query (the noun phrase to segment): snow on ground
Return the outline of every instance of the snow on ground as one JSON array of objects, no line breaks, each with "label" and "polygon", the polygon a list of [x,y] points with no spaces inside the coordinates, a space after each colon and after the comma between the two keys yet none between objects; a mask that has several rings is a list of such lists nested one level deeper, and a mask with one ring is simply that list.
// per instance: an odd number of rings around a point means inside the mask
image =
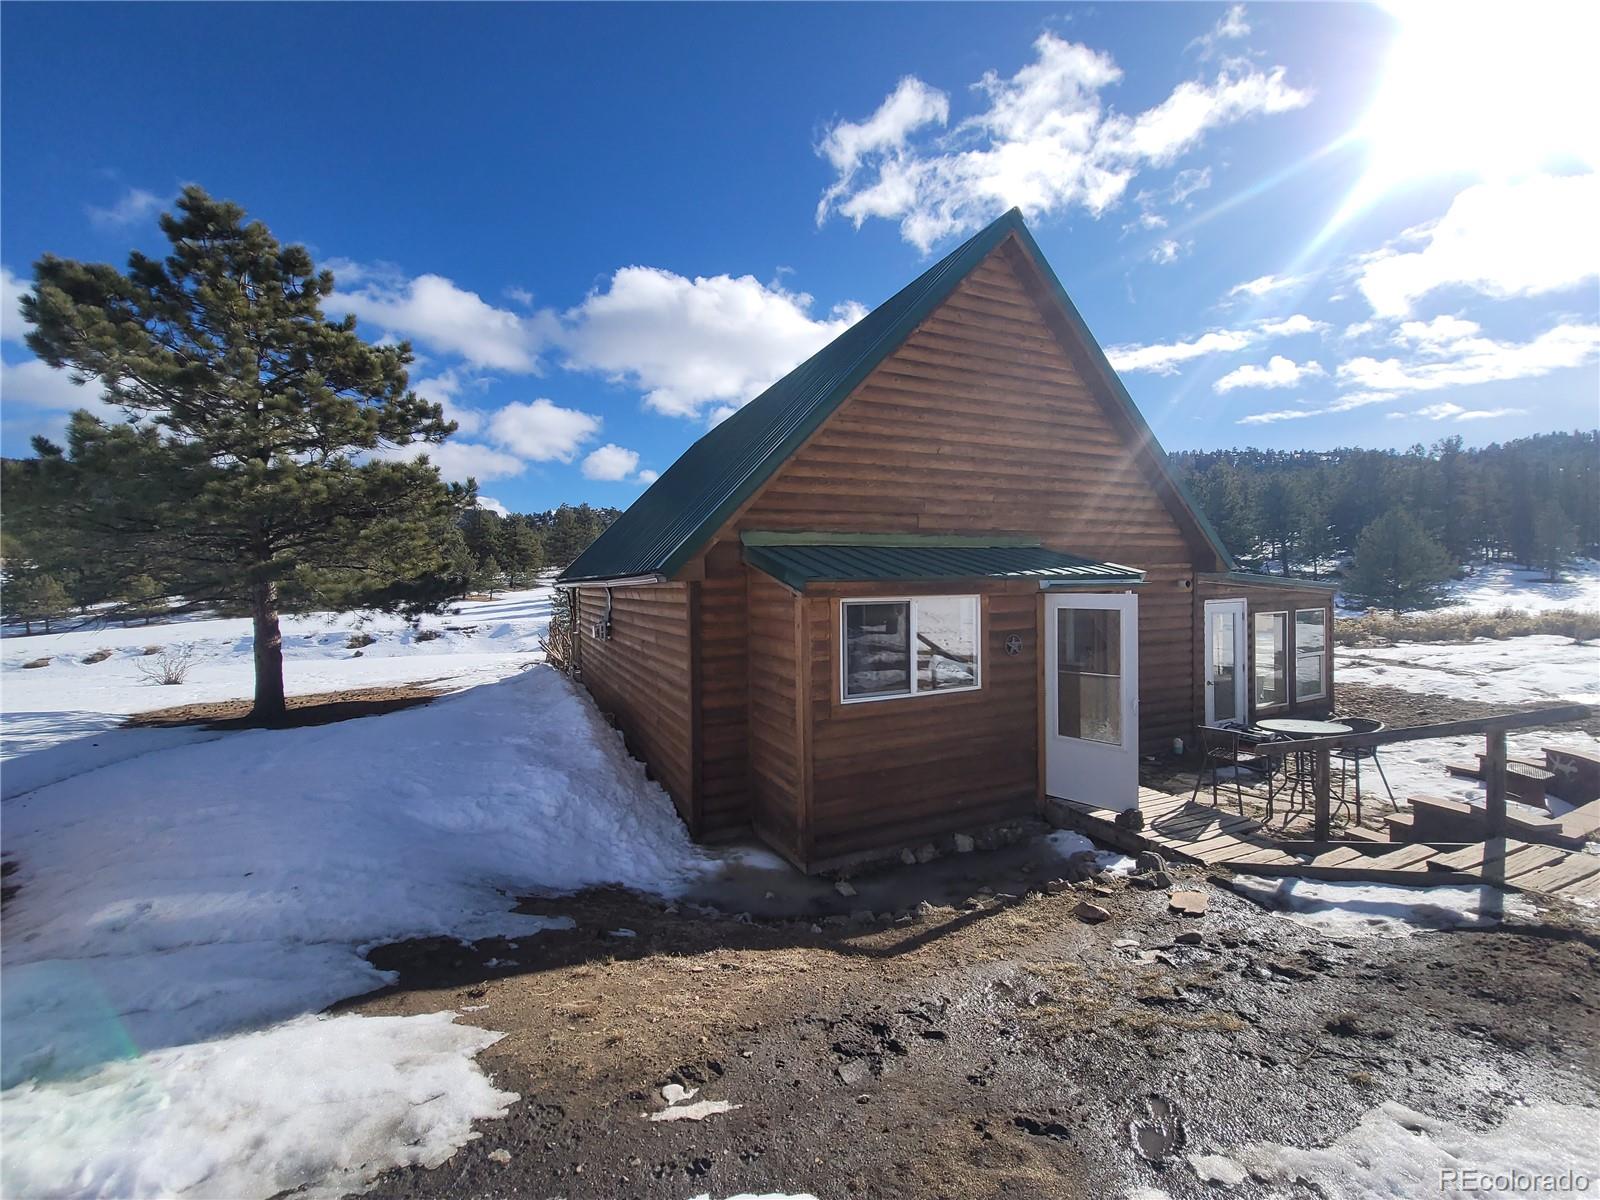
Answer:
[{"label": "snow on ground", "polygon": [[1427,929],[1479,928],[1495,924],[1507,915],[1520,920],[1535,916],[1535,909],[1526,901],[1485,886],[1414,887],[1352,882],[1330,882],[1293,877],[1275,878],[1241,875],[1235,879],[1235,889],[1285,916],[1334,936],[1363,935],[1401,937]]},{"label": "snow on ground", "polygon": [[[197,728],[121,730],[110,740],[92,736],[116,728],[127,715],[156,708],[236,699],[250,695],[253,645],[249,618],[197,617],[144,626],[102,626],[23,636],[11,627],[0,641],[0,679],[3,683],[4,726],[0,734],[0,782],[7,797],[112,760],[218,736]],[[286,690],[291,695],[417,683],[459,688],[498,680],[544,657],[538,641],[549,627],[550,587],[505,593],[491,601],[462,601],[443,614],[423,616],[416,627],[397,616],[375,613],[314,613],[282,619]],[[155,660],[146,647],[189,647],[195,657],[184,684],[153,684],[142,673]],[[372,635],[375,643],[356,649],[348,644],[354,634]],[[91,664],[82,660],[106,648],[113,656]],[[23,670],[23,663],[49,657],[49,666]],[[71,742],[70,752],[46,754],[41,751]]]},{"label": "snow on ground", "polygon": [[1382,685],[1409,691],[1509,705],[1529,703],[1600,703],[1600,643],[1579,643],[1565,636],[1534,635],[1504,639],[1479,639],[1466,643],[1400,643],[1380,648],[1340,647],[1336,652],[1336,682]]},{"label": "snow on ground", "polygon": [[[1366,684],[1393,687],[1415,693],[1476,700],[1496,705],[1600,703],[1600,645],[1578,643],[1569,638],[1539,635],[1501,640],[1480,639],[1467,644],[1404,643],[1382,648],[1339,647],[1336,651],[1336,679],[1339,684]],[[1402,808],[1413,795],[1438,796],[1482,803],[1484,792],[1481,782],[1449,776],[1445,763],[1473,763],[1485,747],[1481,735],[1392,744],[1379,749],[1383,772]],[[1557,744],[1600,751],[1600,740],[1585,732],[1528,730],[1507,734],[1508,756],[1543,763],[1543,746]],[[1362,795],[1378,798],[1386,812],[1388,800],[1377,772],[1369,761],[1362,765]]]},{"label": "snow on ground", "polygon": [[1324,1147],[1305,1148],[1258,1142],[1236,1150],[1229,1156],[1270,1186],[1299,1190],[1304,1187],[1331,1200],[1399,1200],[1432,1195],[1577,1197],[1591,1194],[1600,1173],[1600,1141],[1594,1137],[1600,1110],[1572,1105],[1546,1104],[1507,1107],[1502,1123],[1482,1132],[1424,1115],[1390,1100],[1367,1113],[1359,1124]]},{"label": "snow on ground", "polygon": [[1600,610],[1600,560],[1578,558],[1563,571],[1561,580],[1549,582],[1546,572],[1507,564],[1475,564],[1465,579],[1452,581],[1445,595],[1445,608],[1492,612],[1510,608],[1526,613],[1568,609]]},{"label": "snow on ground", "polygon": [[[1465,578],[1448,582],[1442,592],[1442,611],[1496,612],[1508,608],[1529,613],[1567,609],[1600,610],[1600,560],[1580,558],[1568,564],[1557,581],[1549,581],[1547,572],[1504,563],[1476,563],[1469,565]],[[1348,600],[1341,591],[1335,598],[1338,615],[1359,615],[1366,609]],[[1297,572],[1309,575],[1308,567],[1296,567]]]},{"label": "snow on ground", "polygon": [[471,1122],[502,1115],[518,1096],[494,1088],[470,1057],[504,1035],[452,1023],[448,1012],[408,1018],[304,1017],[259,1033],[160,1051],[114,1064],[86,1080],[54,1087],[26,1084],[5,1094],[5,1194],[13,1196],[57,1195],[238,1197],[288,1191],[314,1180],[296,1196],[337,1197],[360,1189],[370,1177],[372,1163],[436,1167],[475,1135]]},{"label": "snow on ground", "polygon": [[[721,859],[692,845],[670,802],[573,683],[540,664],[525,670],[547,618],[548,593],[530,593],[471,608],[477,628],[418,643],[397,622],[356,660],[343,645],[357,619],[312,616],[295,621],[288,654],[291,691],[310,692],[425,678],[469,688],[417,708],[312,728],[228,732],[115,729],[119,714],[159,705],[239,697],[250,690],[250,644],[239,622],[192,621],[125,631],[77,632],[4,641],[5,849],[21,891],[6,905],[0,1028],[4,1194],[262,1196],[298,1186],[347,1191],[389,1165],[440,1160],[470,1135],[470,1123],[509,1104],[471,1061],[491,1036],[439,1015],[393,1019],[306,1016],[389,981],[360,952],[378,942],[421,936],[531,935],[563,921],[512,914],[513,896],[610,882],[674,896],[721,867]],[[66,660],[29,672],[18,665],[47,651],[73,661],[91,648],[158,642],[193,641],[203,666],[182,689],[139,683],[126,653],[91,666]]]},{"label": "snow on ground", "polygon": [[[1446,763],[1473,763],[1484,748],[1484,738],[1480,735],[1398,743],[1378,749],[1383,771],[1401,808],[1409,808],[1408,798],[1419,795],[1455,799],[1482,805],[1485,795],[1484,785],[1478,780],[1449,775]],[[1563,730],[1557,732],[1534,730],[1507,733],[1508,758],[1542,763],[1545,745],[1564,745],[1600,753],[1600,739],[1581,731]],[[1369,761],[1362,763],[1361,791],[1372,811],[1388,812],[1388,799],[1376,770]],[[1560,815],[1570,810],[1571,806],[1551,797],[1547,815]],[[1522,815],[1546,812],[1509,802],[1513,811],[1525,810]]]}]

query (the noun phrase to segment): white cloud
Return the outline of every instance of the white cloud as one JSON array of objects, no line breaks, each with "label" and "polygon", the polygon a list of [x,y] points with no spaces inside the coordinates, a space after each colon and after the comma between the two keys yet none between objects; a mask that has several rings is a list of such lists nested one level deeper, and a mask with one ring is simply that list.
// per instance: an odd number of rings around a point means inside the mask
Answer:
[{"label": "white cloud", "polygon": [[810,295],[763,283],[748,275],[687,278],[661,269],[634,266],[617,270],[604,290],[595,291],[565,315],[563,340],[568,367],[599,372],[644,391],[648,408],[673,416],[700,417],[709,406],[735,410],[865,314],[860,305],[840,306],[826,320],[812,317]]},{"label": "white cloud", "polygon": [[1416,410],[1414,415],[1435,421],[1451,419],[1460,422],[1497,418],[1512,415],[1520,415],[1524,410],[1513,408],[1479,409],[1467,409],[1452,402],[1441,402]]},{"label": "white cloud", "polygon": [[1342,396],[1329,405],[1325,411],[1335,413],[1350,411],[1375,404],[1387,402],[1395,398],[1395,394],[1390,392],[1363,392],[1350,393]]},{"label": "white cloud", "polygon": [[1171,265],[1193,248],[1193,241],[1181,243],[1174,239],[1164,239],[1151,249],[1148,256],[1150,260],[1158,265]]},{"label": "white cloud", "polygon": [[1192,40],[1185,50],[1197,50],[1201,59],[1210,58],[1217,50],[1221,42],[1241,39],[1248,36],[1251,31],[1243,4],[1234,4],[1229,7],[1223,17],[1216,22],[1211,31]]},{"label": "white cloud", "polygon": [[1446,286],[1463,286],[1495,298],[1541,295],[1574,287],[1600,275],[1600,223],[1593,214],[1600,211],[1600,173],[1565,176],[1538,175],[1515,182],[1483,183],[1457,194],[1443,218],[1433,224],[1410,231],[1400,241],[1422,241],[1421,249],[1405,251],[1390,247],[1371,256],[1360,266],[1359,288],[1376,313],[1393,316],[1408,315],[1415,300]]},{"label": "white cloud", "polygon": [[23,342],[27,327],[21,316],[19,304],[22,296],[31,290],[31,280],[24,280],[15,275],[9,268],[0,265],[0,340],[18,343]]},{"label": "white cloud", "polygon": [[582,461],[581,472],[585,478],[601,481],[619,481],[627,479],[638,468],[639,452],[609,443],[590,452]]},{"label": "white cloud", "polygon": [[1267,274],[1238,284],[1229,289],[1227,296],[1231,298],[1242,295],[1253,299],[1298,286],[1306,281],[1304,276],[1281,276],[1274,274]]},{"label": "white cloud", "polygon": [[1324,410],[1312,409],[1293,409],[1264,412],[1248,415],[1239,419],[1236,424],[1247,425],[1269,424],[1312,417],[1320,414]]},{"label": "white cloud", "polygon": [[1185,81],[1156,106],[1130,117],[1105,108],[1099,93],[1123,77],[1112,57],[1046,32],[1034,42],[1035,59],[1009,78],[988,71],[975,86],[988,106],[946,134],[928,131],[948,120],[948,99],[912,76],[904,79],[867,122],[837,122],[817,149],[835,167],[836,179],[823,194],[817,213],[819,224],[835,211],[859,227],[869,218],[898,220],[903,238],[924,251],[941,239],[973,229],[1013,205],[1031,218],[1076,206],[1097,215],[1116,203],[1141,169],[1164,166],[1197,146],[1210,129],[1260,115],[1304,106],[1311,94],[1287,85],[1282,67],[1264,72],[1247,63],[1228,63],[1211,82]]},{"label": "white cloud", "polygon": [[505,405],[490,416],[488,426],[490,436],[498,445],[528,460],[572,462],[582,444],[597,434],[601,426],[601,418],[579,411],[558,406],[541,397],[531,402],[515,402]]},{"label": "white cloud", "polygon": [[1374,358],[1366,355],[1349,360],[1337,367],[1339,384],[1365,391],[1399,394],[1539,377],[1558,370],[1582,366],[1600,355],[1600,325],[1564,323],[1553,327],[1527,343],[1502,342],[1483,336],[1475,323],[1454,318],[1439,318],[1432,322],[1409,322],[1402,325],[1397,336],[1413,353],[1407,357]]},{"label": "white cloud", "polygon": [[446,369],[434,375],[412,380],[411,387],[419,396],[441,406],[445,418],[456,422],[460,434],[472,435],[483,432],[487,419],[483,411],[459,403],[459,393],[467,382],[456,369]]},{"label": "white cloud", "polygon": [[162,198],[146,190],[130,187],[118,200],[108,207],[88,206],[86,210],[93,225],[103,229],[118,229],[135,224],[155,214],[162,206],[164,202]]},{"label": "white cloud", "polygon": [[1105,351],[1114,369],[1123,372],[1145,371],[1172,375],[1182,363],[1213,354],[1238,352],[1269,339],[1322,331],[1326,326],[1300,313],[1287,318],[1258,322],[1243,328],[1211,331],[1192,340],[1163,344],[1113,346]]},{"label": "white cloud", "polygon": [[1314,360],[1299,365],[1286,356],[1273,355],[1265,366],[1250,364],[1243,365],[1228,373],[1216,381],[1214,388],[1218,394],[1245,387],[1276,388],[1294,386],[1303,379],[1326,375],[1324,369]]},{"label": "white cloud", "polygon": [[341,263],[345,279],[364,285],[351,291],[340,290],[325,300],[324,308],[331,313],[350,312],[378,329],[412,339],[441,351],[459,355],[474,367],[526,373],[537,371],[539,354],[554,333],[553,320],[544,313],[525,317],[487,303],[476,293],[461,288],[445,277],[428,273],[409,280],[388,278],[387,273]]},{"label": "white cloud", "polygon": [[637,479],[640,482],[647,485],[654,482],[660,477],[659,472],[649,469],[645,469],[638,472]]},{"label": "white cloud", "polygon": [[103,387],[97,378],[82,385],[75,383],[69,370],[53,368],[35,357],[19,363],[0,362],[0,393],[7,409],[19,406],[67,412],[82,408],[98,411],[103,407]]},{"label": "white cloud", "polygon": [[510,511],[505,504],[495,499],[479,494],[476,501],[476,506],[480,509],[494,513],[502,518],[510,515]]},{"label": "white cloud", "polygon": [[426,456],[447,481],[463,482],[470,478],[480,481],[510,478],[522,474],[527,465],[515,455],[481,444],[452,439],[438,444],[409,444],[397,447],[387,447],[375,452],[371,457],[401,461]]},{"label": "white cloud", "polygon": [[839,121],[829,129],[817,147],[818,153],[827,158],[846,181],[868,155],[901,153],[912,133],[931,124],[946,125],[949,115],[949,99],[944,93],[925,84],[914,76],[906,76],[873,114],[863,122]]}]

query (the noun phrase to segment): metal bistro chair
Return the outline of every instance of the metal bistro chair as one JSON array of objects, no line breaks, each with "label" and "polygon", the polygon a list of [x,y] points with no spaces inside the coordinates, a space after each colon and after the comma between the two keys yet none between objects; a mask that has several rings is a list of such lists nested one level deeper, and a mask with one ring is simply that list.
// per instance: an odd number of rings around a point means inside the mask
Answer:
[{"label": "metal bistro chair", "polygon": [[1191,802],[1197,797],[1207,769],[1211,775],[1211,794],[1214,805],[1217,800],[1218,772],[1221,767],[1231,767],[1237,807],[1241,817],[1244,813],[1240,772],[1247,769],[1267,778],[1270,793],[1272,777],[1275,766],[1271,758],[1248,753],[1246,749],[1260,739],[1249,736],[1244,729],[1201,725],[1199,729],[1202,760],[1191,796]]},{"label": "metal bistro chair", "polygon": [[[1368,759],[1377,770],[1388,797],[1391,811],[1398,811],[1398,806],[1383,770],[1377,747],[1352,747],[1335,749],[1332,756],[1345,764],[1340,783],[1340,805],[1346,805],[1345,784],[1352,772],[1354,777],[1354,803],[1357,824],[1360,820],[1361,763]],[[1334,719],[1349,727],[1352,734],[1375,733],[1386,728],[1382,721],[1369,718],[1339,716]]]}]

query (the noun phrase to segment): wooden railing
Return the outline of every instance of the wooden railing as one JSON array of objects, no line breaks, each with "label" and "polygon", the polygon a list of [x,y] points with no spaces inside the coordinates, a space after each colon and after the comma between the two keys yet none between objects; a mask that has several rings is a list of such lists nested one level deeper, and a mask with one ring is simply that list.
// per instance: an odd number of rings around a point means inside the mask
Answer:
[{"label": "wooden railing", "polygon": [[1485,840],[1506,836],[1506,732],[1510,730],[1559,724],[1594,716],[1596,708],[1578,703],[1498,716],[1308,739],[1263,742],[1250,747],[1253,754],[1269,757],[1306,754],[1311,756],[1311,777],[1314,802],[1314,840],[1325,843],[1331,834],[1331,753],[1337,749],[1360,749],[1404,742],[1483,733],[1486,741],[1483,775],[1486,789],[1485,810]]}]

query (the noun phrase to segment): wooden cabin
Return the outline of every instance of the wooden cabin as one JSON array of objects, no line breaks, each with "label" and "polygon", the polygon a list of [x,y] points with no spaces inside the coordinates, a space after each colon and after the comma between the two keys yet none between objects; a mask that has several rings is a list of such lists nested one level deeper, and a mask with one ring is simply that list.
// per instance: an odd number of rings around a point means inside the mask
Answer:
[{"label": "wooden cabin", "polygon": [[576,592],[578,676],[673,799],[694,836],[711,839],[749,829],[807,871],[1039,811],[1047,794],[1117,808],[1136,804],[1140,756],[1169,754],[1203,722],[1328,711],[1332,700],[1332,589],[1240,573],[1185,489],[1015,210],[993,223],[694,444],[557,581]]}]

